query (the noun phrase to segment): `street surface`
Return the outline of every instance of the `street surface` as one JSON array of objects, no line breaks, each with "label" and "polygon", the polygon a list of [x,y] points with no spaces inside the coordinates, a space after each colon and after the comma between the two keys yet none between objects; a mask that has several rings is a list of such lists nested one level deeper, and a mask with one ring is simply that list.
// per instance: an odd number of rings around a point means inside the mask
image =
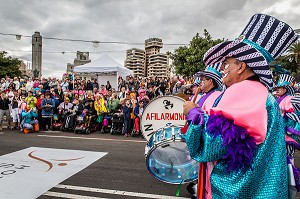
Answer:
[{"label": "street surface", "polygon": [[[175,193],[178,186],[164,183],[157,180],[148,173],[145,162],[144,151],[146,141],[140,137],[124,137],[120,135],[100,134],[99,132],[88,135],[78,134],[71,132],[64,132],[54,131],[26,134],[17,131],[13,131],[4,129],[0,134],[0,156],[30,147],[39,147],[63,149],[83,150],[87,151],[105,152],[109,153],[84,169],[62,182],[39,197],[39,199],[58,198],[87,199],[95,199],[108,198],[112,199],[147,198],[167,199],[178,198],[190,198],[186,190],[186,185],[181,185],[181,196],[176,198]],[[300,156],[296,153],[296,165],[300,166]]]},{"label": "street surface", "polygon": [[[146,143],[143,137],[125,137],[120,135],[100,134],[99,132],[86,135],[69,132],[50,131],[37,133],[25,134],[17,131],[13,131],[4,129],[0,134],[0,156],[30,147],[40,147],[49,148],[68,149],[89,151],[104,152],[109,153],[81,171],[69,178],[39,197],[39,199],[58,198],[90,199],[103,198],[119,199],[136,198],[160,198],[158,199],[176,198],[175,193],[178,186],[164,183],[157,180],[148,173],[145,162],[144,151]],[[181,185],[181,198],[188,198],[189,194],[186,190],[186,185]]]}]

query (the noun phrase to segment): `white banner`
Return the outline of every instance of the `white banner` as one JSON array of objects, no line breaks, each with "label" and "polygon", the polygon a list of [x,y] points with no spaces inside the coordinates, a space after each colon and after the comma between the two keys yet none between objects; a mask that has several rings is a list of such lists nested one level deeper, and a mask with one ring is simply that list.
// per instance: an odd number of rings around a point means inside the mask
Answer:
[{"label": "white banner", "polygon": [[108,153],[102,152],[97,152],[73,150],[57,149],[47,148],[32,147],[22,150],[1,156],[0,157],[0,188],[1,186],[0,198],[13,199],[33,199],[38,197],[50,189],[88,166]]}]

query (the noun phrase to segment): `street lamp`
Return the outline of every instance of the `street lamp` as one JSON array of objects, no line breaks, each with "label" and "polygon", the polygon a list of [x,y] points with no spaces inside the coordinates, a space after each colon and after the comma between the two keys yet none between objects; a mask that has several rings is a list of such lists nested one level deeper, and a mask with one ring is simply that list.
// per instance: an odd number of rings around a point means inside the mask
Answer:
[{"label": "street lamp", "polygon": [[21,40],[22,35],[21,37],[21,35],[16,35],[16,39],[19,40]]},{"label": "street lamp", "polygon": [[95,40],[96,41],[92,41],[94,47],[97,48],[99,46],[100,42]]}]

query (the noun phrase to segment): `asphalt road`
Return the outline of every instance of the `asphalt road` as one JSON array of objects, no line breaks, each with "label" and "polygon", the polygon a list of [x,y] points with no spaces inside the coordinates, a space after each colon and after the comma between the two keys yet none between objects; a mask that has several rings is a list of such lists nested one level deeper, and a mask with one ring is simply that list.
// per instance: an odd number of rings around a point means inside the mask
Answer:
[{"label": "asphalt road", "polygon": [[[30,147],[40,147],[78,150],[102,152],[109,153],[78,173],[60,183],[59,187],[54,187],[45,194],[39,197],[39,199],[54,198],[81,198],[77,195],[84,196],[83,199],[104,198],[120,199],[135,198],[169,198],[176,198],[175,193],[178,186],[164,183],[157,180],[148,173],[145,162],[144,151],[146,143],[143,137],[124,137],[120,135],[115,135],[95,133],[87,135],[75,134],[72,132],[45,132],[26,134],[17,131],[3,130],[0,135],[0,155],[2,155],[17,151]],[[181,188],[181,197],[189,197],[184,184]],[[54,197],[52,192],[61,194],[61,197]],[[82,187],[93,188],[97,189],[88,189],[81,191]],[[139,197],[133,197],[135,193]],[[162,195],[161,197],[154,195]],[[68,193],[64,195],[61,193]],[[66,185],[64,188],[62,185]],[[152,194],[147,196],[146,194]]]},{"label": "asphalt road", "polygon": [[[39,147],[90,151],[103,152],[107,152],[108,154],[66,180],[39,197],[39,199],[60,198],[92,199],[101,198],[122,199],[133,198],[176,198],[175,193],[178,186],[164,183],[157,180],[148,173],[145,162],[144,151],[146,142],[140,137],[124,137],[120,135],[116,135],[93,133],[89,135],[74,134],[73,132],[45,132],[26,134],[17,131],[3,130],[0,134],[0,155],[2,155],[17,151],[30,147]],[[181,186],[181,198],[190,198],[186,190],[186,185]],[[296,165],[300,166],[300,155],[296,153]]]}]

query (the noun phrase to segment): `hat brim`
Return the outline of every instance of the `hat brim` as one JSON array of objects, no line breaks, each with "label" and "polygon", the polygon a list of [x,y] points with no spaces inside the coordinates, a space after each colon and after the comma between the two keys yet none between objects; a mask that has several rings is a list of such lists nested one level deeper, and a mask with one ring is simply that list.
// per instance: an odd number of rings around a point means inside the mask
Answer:
[{"label": "hat brim", "polygon": [[210,65],[215,63],[222,62],[228,57],[233,57],[237,59],[246,63],[253,71],[253,72],[259,76],[260,80],[267,88],[272,89],[274,86],[274,84],[271,70],[267,61],[263,54],[253,47],[245,43],[241,40],[235,40],[231,41],[226,41],[216,45],[209,49],[205,54],[203,60],[206,65]]},{"label": "hat brim", "polygon": [[206,71],[201,71],[197,72],[194,76],[196,78],[203,76],[205,76],[213,79],[217,84],[219,89],[223,89],[221,88],[223,87],[221,78],[219,76],[212,72]]},{"label": "hat brim", "polygon": [[277,86],[273,87],[273,91],[274,90],[280,87],[285,87],[287,89],[287,93],[291,95],[294,95],[295,91],[295,90],[292,86],[288,85],[284,85],[286,86]]}]

